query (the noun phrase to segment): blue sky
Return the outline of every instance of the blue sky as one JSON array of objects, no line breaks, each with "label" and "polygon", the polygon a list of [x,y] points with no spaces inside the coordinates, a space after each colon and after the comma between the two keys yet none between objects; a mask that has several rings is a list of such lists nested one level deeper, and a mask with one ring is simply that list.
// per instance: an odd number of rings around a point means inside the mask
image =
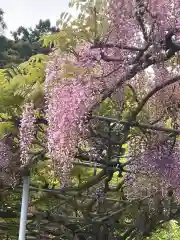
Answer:
[{"label": "blue sky", "polygon": [[36,25],[40,19],[44,20],[49,18],[52,22],[55,25],[56,21],[62,12],[67,10],[68,6],[68,0],[5,0],[0,1],[0,8],[4,9],[5,15],[4,14],[5,21],[8,27],[8,32],[5,34],[9,36],[9,32],[15,30],[20,26],[29,27],[33,26],[32,27]]}]

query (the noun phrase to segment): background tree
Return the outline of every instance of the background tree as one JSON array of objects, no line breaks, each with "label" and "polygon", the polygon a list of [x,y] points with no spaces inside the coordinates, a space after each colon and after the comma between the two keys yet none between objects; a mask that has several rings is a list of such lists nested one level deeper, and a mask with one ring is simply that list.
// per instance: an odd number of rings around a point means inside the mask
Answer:
[{"label": "background tree", "polygon": [[[24,61],[28,60],[31,56],[40,53],[47,54],[52,50],[48,47],[42,47],[42,45],[40,41],[41,36],[44,34],[48,34],[59,31],[56,27],[51,26],[50,20],[40,20],[39,22],[33,30],[32,28],[28,29],[23,27],[22,26],[17,29],[17,31],[11,33],[14,39],[15,40],[11,40],[7,38],[2,34],[2,36],[0,36],[0,67],[3,68],[9,67],[15,64],[16,65]],[[6,26],[2,18],[2,24],[3,30]],[[2,15],[3,17],[3,13],[2,11]]]},{"label": "background tree", "polygon": [[40,20],[38,24],[36,25],[34,29],[32,28],[27,29],[22,26],[17,29],[17,31],[11,32],[11,33],[14,38],[14,39],[16,42],[20,40],[27,41],[31,43],[39,41],[42,35],[46,34],[50,34],[58,31],[58,28],[54,26],[51,26],[51,23],[49,19],[45,20]]},{"label": "background tree", "polygon": [[6,25],[4,21],[4,12],[1,8],[0,10],[0,25],[3,30],[6,28]]}]

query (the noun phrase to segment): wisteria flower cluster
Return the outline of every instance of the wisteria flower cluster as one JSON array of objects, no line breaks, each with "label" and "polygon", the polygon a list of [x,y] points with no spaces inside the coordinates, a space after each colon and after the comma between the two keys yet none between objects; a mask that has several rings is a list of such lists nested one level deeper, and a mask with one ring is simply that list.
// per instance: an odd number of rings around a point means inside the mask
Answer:
[{"label": "wisteria flower cluster", "polygon": [[135,191],[137,195],[141,195],[145,191],[146,195],[150,194],[154,191],[160,191],[165,194],[167,193],[168,189],[172,189],[176,192],[176,196],[180,196],[179,188],[180,176],[179,169],[180,165],[179,156],[179,149],[178,142],[173,148],[166,143],[158,143],[158,142],[151,145],[144,147],[143,151],[136,154],[132,155],[129,166],[128,164],[128,169],[130,173],[126,175],[125,179],[127,188],[132,189],[129,191],[135,190],[131,193],[133,194]]},{"label": "wisteria flower cluster", "polygon": [[2,142],[0,140],[0,157],[1,155],[0,164],[0,168],[3,168],[4,169],[8,167],[11,161],[11,157],[12,158],[10,150],[8,146]]},{"label": "wisteria flower cluster", "polygon": [[30,159],[30,150],[34,139],[35,129],[35,123],[36,119],[35,114],[34,104],[32,102],[24,105],[23,110],[22,117],[20,125],[20,154],[21,152],[20,160],[23,166],[29,163]]},{"label": "wisteria flower cluster", "polygon": [[106,70],[103,65],[97,63],[100,61],[100,55],[99,50],[91,50],[89,44],[83,44],[82,47],[78,47],[77,51],[78,57],[72,54],[62,57],[56,51],[53,55],[47,66],[46,73],[45,89],[46,97],[46,103],[47,107],[46,111],[46,115],[48,122],[48,130],[47,134],[48,142],[48,148],[50,156],[53,160],[56,166],[55,168],[58,175],[63,177],[62,178],[65,185],[64,180],[68,178],[69,173],[72,167],[73,160],[76,150],[77,144],[84,131],[83,124],[84,118],[89,109],[97,100],[97,98],[106,87],[107,79],[102,77],[105,71],[109,70],[108,64]]},{"label": "wisteria flower cluster", "polygon": [[0,186],[4,186],[2,185],[11,183],[11,176],[9,176],[8,171],[10,170],[7,170],[11,167],[12,159],[12,152],[9,146],[2,141],[4,140],[1,140],[0,143]]}]

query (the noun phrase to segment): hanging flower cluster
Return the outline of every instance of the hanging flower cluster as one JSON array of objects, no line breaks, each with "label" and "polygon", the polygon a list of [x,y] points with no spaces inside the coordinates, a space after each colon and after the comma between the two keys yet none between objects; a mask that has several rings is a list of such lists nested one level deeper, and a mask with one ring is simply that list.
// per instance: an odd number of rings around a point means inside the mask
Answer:
[{"label": "hanging flower cluster", "polygon": [[20,125],[20,154],[21,152],[20,159],[20,160],[23,166],[29,163],[30,157],[29,152],[31,148],[33,139],[34,139],[35,127],[35,123],[36,119],[35,114],[34,105],[32,102],[24,105],[21,122]]},{"label": "hanging flower cluster", "polygon": [[164,0],[160,1],[156,0],[147,0],[146,3],[147,1],[146,5],[150,12],[152,12],[156,17],[156,36],[158,36],[158,34],[162,37],[165,35],[166,31],[175,27],[179,24],[180,19],[179,15],[180,11],[180,4],[179,0]]},{"label": "hanging flower cluster", "polygon": [[109,17],[112,24],[111,27],[111,31],[113,38],[113,42],[127,44],[139,45],[143,43],[142,38],[142,33],[140,30],[139,25],[144,25],[143,33],[147,38],[153,23],[153,32],[152,30],[153,38],[150,40],[154,40],[157,44],[157,42],[164,37],[168,30],[179,27],[180,21],[180,4],[179,0],[146,0],[142,1],[132,0],[110,0],[109,2],[108,9]]},{"label": "hanging flower cluster", "polygon": [[108,86],[112,86],[113,82],[119,77],[116,73],[116,79],[114,74],[111,82],[108,77],[103,76],[112,70],[113,65],[102,61],[99,49],[91,49],[90,44],[84,43],[76,49],[76,55],[70,54],[64,56],[54,53],[46,68],[46,72],[45,89],[47,110],[46,111],[46,115],[48,122],[48,147],[49,153],[55,164],[56,173],[64,180],[67,178],[72,167],[73,160],[76,150],[77,144],[81,137],[84,130],[83,123],[85,117],[93,104],[97,101],[101,94]]},{"label": "hanging flower cluster", "polygon": [[0,157],[1,155],[0,162],[0,169],[4,169],[8,167],[11,161],[11,157],[13,156],[11,156],[9,147],[7,145],[0,141]]},{"label": "hanging flower cluster", "polygon": [[12,152],[9,146],[2,141],[4,140],[1,140],[0,143],[0,157],[1,155],[0,162],[0,187],[2,187],[7,184],[12,184],[12,176],[9,171],[10,167],[11,167],[12,159],[13,159]]},{"label": "hanging flower cluster", "polygon": [[168,189],[172,188],[176,192],[176,196],[180,197],[180,190],[179,186],[180,178],[180,171],[179,173],[180,166],[179,155],[180,153],[178,143],[173,147],[166,143],[160,143],[156,142],[156,143],[145,146],[141,150],[135,154],[132,153],[131,161],[129,165],[128,164],[128,169],[130,173],[126,175],[125,180],[127,189],[129,189],[126,194],[134,194],[136,197],[141,195],[144,191],[146,195],[152,194],[153,191],[160,191],[163,193],[167,193]]},{"label": "hanging flower cluster", "polygon": [[[64,58],[64,59],[59,56],[53,56],[52,61],[48,65],[46,71],[46,77],[45,86],[47,110],[46,115],[48,122],[48,148],[50,156],[54,163],[56,172],[61,178],[62,184],[66,184],[73,162],[73,158],[75,154],[77,142],[80,136],[82,118],[86,113],[88,108],[95,100],[92,86],[94,82],[90,80],[92,76],[88,73],[88,68],[93,67],[93,61],[90,60],[86,61],[86,54],[82,51],[79,62],[72,56],[71,56],[74,62]],[[68,70],[71,69],[72,73]],[[71,74],[73,76],[67,76]]]}]

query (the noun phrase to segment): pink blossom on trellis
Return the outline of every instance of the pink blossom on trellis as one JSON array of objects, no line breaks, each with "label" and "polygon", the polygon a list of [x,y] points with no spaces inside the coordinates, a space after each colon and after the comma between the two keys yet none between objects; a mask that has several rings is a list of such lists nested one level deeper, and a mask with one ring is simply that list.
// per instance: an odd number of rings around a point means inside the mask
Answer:
[{"label": "pink blossom on trellis", "polygon": [[154,14],[156,15],[156,24],[158,33],[156,34],[160,33],[161,36],[164,36],[165,32],[166,31],[173,28],[177,27],[177,25],[179,21],[180,5],[180,1],[178,0],[149,0],[147,4],[148,9]]},{"label": "pink blossom on trellis", "polygon": [[13,184],[13,171],[12,172],[13,157],[12,149],[6,144],[5,144],[2,139],[0,142],[0,187],[4,188],[3,187],[4,185],[8,185]]},{"label": "pink blossom on trellis", "polygon": [[[48,128],[47,133],[49,154],[55,165],[56,172],[60,177],[64,184],[69,175],[76,150],[77,143],[83,136],[86,130],[84,128],[84,120],[86,115],[92,106],[100,97],[102,92],[116,83],[118,76],[117,72],[108,77],[103,77],[113,70],[114,65],[103,61],[99,49],[91,49],[90,44],[82,43],[76,50],[76,54],[61,55],[57,52],[53,53],[50,60],[47,65],[46,72],[45,90],[46,100],[46,115],[48,122]],[[72,66],[72,71],[67,66]]]},{"label": "pink blossom on trellis", "polygon": [[169,29],[178,28],[180,21],[180,0],[147,0],[143,1],[131,0],[109,0],[108,3],[108,11],[110,20],[112,24],[111,28],[114,38],[114,42],[119,42],[127,44],[141,44],[143,39],[139,37],[140,31],[139,24],[136,17],[138,13],[143,15],[143,19],[147,33],[148,33],[151,25],[154,21],[154,41],[158,40],[163,37]]},{"label": "pink blossom on trellis", "polygon": [[22,115],[20,126],[20,160],[23,166],[29,163],[30,159],[30,151],[34,137],[35,131],[35,123],[36,119],[35,114],[34,105],[32,102],[24,105]]},{"label": "pink blossom on trellis", "polygon": [[4,169],[8,167],[11,161],[12,155],[11,157],[11,152],[8,146],[2,142],[0,140],[0,169],[4,168],[2,169]]},{"label": "pink blossom on trellis", "polygon": [[131,153],[132,157],[130,158],[131,162],[128,166],[129,173],[125,177],[125,185],[127,189],[127,194],[134,194],[134,196],[140,196],[144,191],[147,195],[152,193],[155,191],[160,191],[164,194],[166,194],[169,188],[174,189],[178,200],[180,196],[180,190],[179,186],[180,178],[180,171],[179,173],[180,166],[179,155],[180,151],[178,143],[173,148],[169,145],[164,143],[160,143],[156,142],[157,143],[152,144],[142,147],[141,148],[139,144],[139,149],[135,154],[133,149]]}]

